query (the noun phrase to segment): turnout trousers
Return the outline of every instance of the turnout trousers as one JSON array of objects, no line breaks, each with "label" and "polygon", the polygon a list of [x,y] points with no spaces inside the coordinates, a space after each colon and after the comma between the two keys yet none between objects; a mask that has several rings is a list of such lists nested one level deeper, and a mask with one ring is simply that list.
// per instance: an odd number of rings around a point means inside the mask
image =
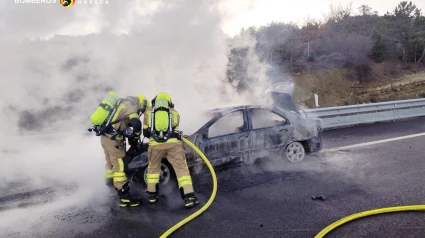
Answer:
[{"label": "turnout trousers", "polygon": [[156,145],[150,145],[148,149],[148,157],[149,163],[147,173],[147,193],[157,193],[157,186],[159,182],[160,176],[160,168],[162,159],[166,157],[169,162],[172,166],[176,174],[177,179],[180,192],[182,197],[187,194],[194,192],[192,181],[189,170],[187,165],[183,142],[179,141],[177,142],[160,144]]},{"label": "turnout trousers", "polygon": [[114,187],[120,190],[123,186],[128,180],[124,171],[124,165],[123,158],[126,152],[126,148],[125,139],[121,140],[113,140],[103,135],[101,137],[101,144],[105,154],[106,163],[105,168],[105,180],[112,179]]}]

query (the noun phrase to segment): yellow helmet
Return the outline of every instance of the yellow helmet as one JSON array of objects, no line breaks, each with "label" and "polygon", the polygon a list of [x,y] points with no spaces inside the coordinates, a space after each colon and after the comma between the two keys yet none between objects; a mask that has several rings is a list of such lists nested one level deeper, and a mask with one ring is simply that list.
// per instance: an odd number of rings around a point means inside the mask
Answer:
[{"label": "yellow helmet", "polygon": [[156,99],[160,98],[164,98],[165,99],[170,103],[172,103],[170,96],[166,93],[159,93],[156,97]]},{"label": "yellow helmet", "polygon": [[154,97],[156,98],[153,98],[152,103],[152,105],[154,105],[156,100],[159,99],[166,99],[169,103],[169,104],[173,109],[174,105],[175,104],[173,104],[170,96],[166,93],[162,93],[164,92],[158,94]]},{"label": "yellow helmet", "polygon": [[150,103],[147,97],[141,94],[139,94],[136,96],[139,100],[139,108],[143,110],[143,111],[148,107],[150,107]]}]

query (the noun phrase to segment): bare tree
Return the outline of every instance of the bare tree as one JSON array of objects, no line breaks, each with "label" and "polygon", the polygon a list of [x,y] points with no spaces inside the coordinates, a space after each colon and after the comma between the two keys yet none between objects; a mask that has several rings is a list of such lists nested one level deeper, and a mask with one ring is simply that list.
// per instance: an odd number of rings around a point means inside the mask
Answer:
[{"label": "bare tree", "polygon": [[328,52],[331,54],[337,54],[342,56],[343,62],[340,57],[338,60],[340,62],[333,62],[333,63],[348,67],[360,65],[368,61],[368,55],[370,54],[372,47],[372,43],[370,38],[353,33],[348,34],[341,34],[335,35],[330,37],[327,42],[328,46]]},{"label": "bare tree", "polygon": [[352,4],[351,2],[344,7],[340,4],[336,5],[335,6],[332,2],[329,7],[330,9],[330,11],[326,18],[327,18],[328,23],[329,21],[338,22],[351,16],[352,14]]},{"label": "bare tree", "polygon": [[373,13],[371,12],[372,8],[370,6],[366,5],[362,5],[356,9],[358,9],[358,10],[361,14],[361,15],[365,16],[366,15],[370,15]]}]

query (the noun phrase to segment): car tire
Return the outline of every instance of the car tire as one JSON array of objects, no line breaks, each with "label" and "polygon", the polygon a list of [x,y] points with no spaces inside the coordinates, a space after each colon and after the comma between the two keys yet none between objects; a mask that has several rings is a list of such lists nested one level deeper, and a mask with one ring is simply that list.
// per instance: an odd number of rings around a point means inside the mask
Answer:
[{"label": "car tire", "polygon": [[[161,164],[160,181],[159,186],[168,186],[171,184],[176,183],[176,177],[175,172],[173,168],[169,162],[165,159],[161,162]],[[137,172],[132,178],[133,183],[139,184],[143,186],[143,189],[147,187],[146,179],[147,171],[147,166],[137,171]]]},{"label": "car tire", "polygon": [[302,161],[305,157],[305,150],[303,145],[299,142],[293,142],[291,143],[285,147],[283,153],[282,153],[284,157],[292,163],[297,163]]}]

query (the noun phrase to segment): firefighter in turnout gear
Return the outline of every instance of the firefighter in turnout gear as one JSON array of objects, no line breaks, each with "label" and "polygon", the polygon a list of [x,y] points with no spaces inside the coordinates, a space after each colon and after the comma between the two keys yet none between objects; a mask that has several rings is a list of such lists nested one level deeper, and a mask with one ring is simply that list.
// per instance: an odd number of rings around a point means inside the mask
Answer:
[{"label": "firefighter in turnout gear", "polygon": [[145,137],[149,138],[148,158],[149,162],[147,173],[147,187],[146,191],[149,196],[149,203],[155,203],[158,199],[158,187],[160,176],[160,172],[161,160],[166,157],[172,166],[176,174],[181,197],[184,201],[187,208],[192,207],[200,202],[195,195],[192,183],[192,179],[186,162],[186,158],[183,143],[181,140],[181,135],[178,131],[180,117],[178,112],[176,111],[169,95],[165,93],[159,93],[152,101],[152,107],[147,109],[144,115],[143,132]]},{"label": "firefighter in turnout gear", "polygon": [[136,148],[142,131],[142,125],[140,117],[150,105],[149,100],[143,95],[138,95],[136,96],[131,96],[121,99],[115,106],[108,125],[101,134],[101,144],[105,154],[106,163],[105,170],[105,176],[109,185],[113,184],[117,192],[120,199],[119,207],[123,207],[132,206],[132,207],[140,205],[140,201],[129,196],[130,188],[126,174],[129,161],[126,161],[126,137],[131,146],[130,150]]}]

